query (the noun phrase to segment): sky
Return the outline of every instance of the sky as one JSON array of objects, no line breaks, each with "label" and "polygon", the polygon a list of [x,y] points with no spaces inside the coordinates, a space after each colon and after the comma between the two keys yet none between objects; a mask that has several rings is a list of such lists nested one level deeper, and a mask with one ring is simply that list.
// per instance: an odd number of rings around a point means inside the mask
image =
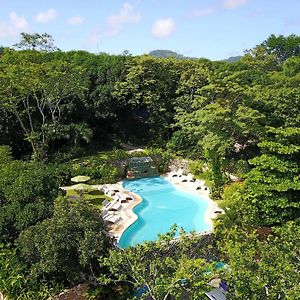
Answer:
[{"label": "sky", "polygon": [[190,57],[204,57],[213,60],[224,59],[231,56],[242,55],[245,50],[252,48],[264,41],[271,34],[279,35],[300,34],[300,0],[153,0],[33,0],[0,0],[0,46],[11,46],[20,41],[20,33],[48,33],[54,38],[56,46],[62,50],[84,50],[95,53],[102,52],[113,54],[121,54],[125,49],[134,55],[140,55],[158,49],[168,49]]}]

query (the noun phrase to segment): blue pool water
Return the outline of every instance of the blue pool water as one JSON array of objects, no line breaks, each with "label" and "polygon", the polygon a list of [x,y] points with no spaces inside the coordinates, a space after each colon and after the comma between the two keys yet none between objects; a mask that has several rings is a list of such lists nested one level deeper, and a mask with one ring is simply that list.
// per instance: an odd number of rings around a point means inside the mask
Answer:
[{"label": "blue pool water", "polygon": [[168,181],[161,177],[152,177],[134,180],[124,181],[123,185],[126,189],[135,193],[142,197],[142,202],[133,209],[139,219],[124,231],[119,242],[119,247],[124,248],[135,245],[147,241],[153,241],[157,240],[159,234],[165,233],[170,230],[170,227],[175,224],[189,232],[194,230],[198,232],[207,230],[212,228],[204,221],[204,214],[208,207],[208,201],[193,194],[181,191]]}]

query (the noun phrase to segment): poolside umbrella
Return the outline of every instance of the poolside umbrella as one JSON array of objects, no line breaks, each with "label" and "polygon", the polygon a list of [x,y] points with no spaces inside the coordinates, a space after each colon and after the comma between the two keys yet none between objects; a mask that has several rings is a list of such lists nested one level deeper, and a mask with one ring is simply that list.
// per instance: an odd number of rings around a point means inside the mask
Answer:
[{"label": "poolside umbrella", "polygon": [[74,185],[70,187],[71,189],[76,191],[81,197],[83,197],[83,193],[86,192],[91,191],[96,189],[92,186],[87,184],[81,183],[78,184]]},{"label": "poolside umbrella", "polygon": [[70,181],[78,183],[85,182],[86,182],[91,179],[89,176],[76,176],[70,179],[72,180]]},{"label": "poolside umbrella", "polygon": [[78,191],[89,191],[94,190],[96,189],[92,186],[87,184],[81,183],[78,184],[70,186],[70,189]]}]

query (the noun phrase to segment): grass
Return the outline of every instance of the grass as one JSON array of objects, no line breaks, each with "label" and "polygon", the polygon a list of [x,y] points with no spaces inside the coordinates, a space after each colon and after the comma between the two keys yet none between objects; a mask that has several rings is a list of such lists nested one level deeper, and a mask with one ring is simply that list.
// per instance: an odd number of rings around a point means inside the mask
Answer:
[{"label": "grass", "polygon": [[101,209],[102,207],[102,202],[105,200],[111,201],[113,199],[109,197],[100,192],[101,191],[96,190],[88,192],[83,192],[82,195],[79,191],[73,190],[69,190],[66,192],[66,196],[74,198],[76,197],[77,198],[80,200],[88,201],[90,203],[94,205],[98,208]]}]

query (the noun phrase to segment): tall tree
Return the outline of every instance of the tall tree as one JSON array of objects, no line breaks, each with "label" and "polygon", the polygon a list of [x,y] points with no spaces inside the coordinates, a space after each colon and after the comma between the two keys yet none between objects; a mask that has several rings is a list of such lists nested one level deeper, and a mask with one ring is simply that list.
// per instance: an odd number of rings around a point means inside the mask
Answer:
[{"label": "tall tree", "polygon": [[174,102],[176,88],[176,84],[179,78],[176,66],[180,62],[175,59],[159,59],[146,56],[142,56],[136,58],[130,62],[127,74],[124,80],[116,83],[114,95],[120,99],[121,103],[127,108],[127,112],[131,118],[127,119],[131,124],[131,130],[135,129],[144,130],[140,135],[146,143],[152,139],[161,143],[169,136],[170,126],[173,120]]},{"label": "tall tree", "polygon": [[245,183],[246,193],[245,198],[249,205],[256,207],[256,223],[262,225],[267,225],[280,224],[286,221],[295,219],[299,216],[300,202],[299,203],[300,181],[299,175],[300,173],[300,162],[299,158],[300,148],[300,128],[273,128],[269,129],[270,137],[259,144],[261,148],[262,154],[252,159],[250,163],[255,166],[249,173]]},{"label": "tall tree", "polygon": [[21,38],[20,42],[14,45],[14,47],[25,50],[29,50],[44,51],[49,52],[54,51],[58,51],[59,49],[54,45],[54,41],[53,37],[49,34],[45,33],[42,34],[36,33],[31,34],[23,32],[21,34]]},{"label": "tall tree", "polygon": [[[32,57],[31,53],[25,53],[11,52],[0,64],[0,107],[4,110],[13,113],[21,126],[25,138],[31,144],[34,157],[42,160],[45,156],[46,150],[49,141],[59,137],[63,128],[62,110],[72,98],[83,97],[86,90],[86,79],[84,70],[80,67],[65,61],[55,60],[41,62],[45,57],[42,53],[36,54]],[[16,63],[7,64],[6,60],[10,58]],[[25,58],[20,60],[21,56]]]},{"label": "tall tree", "polygon": [[47,165],[37,162],[30,163],[18,161],[13,161],[9,163],[0,164],[0,192],[1,196],[0,205],[0,242],[8,243],[14,241],[21,231],[52,215],[53,209],[53,202],[57,195],[59,190],[59,186],[63,184],[69,176],[69,170],[63,166]]},{"label": "tall tree", "polygon": [[36,280],[41,281],[46,278],[49,280],[55,276],[55,281],[59,283],[69,284],[73,285],[87,279],[87,277],[94,275],[97,257],[104,254],[107,246],[106,241],[107,241],[103,231],[103,225],[100,210],[92,205],[87,203],[83,203],[70,199],[61,197],[56,199],[54,207],[54,212],[53,217],[27,229],[22,232],[16,242],[21,256],[30,267],[31,274]]},{"label": "tall tree", "polygon": [[162,300],[167,300],[171,294],[178,299],[185,293],[189,294],[190,299],[197,299],[205,293],[209,287],[207,283],[213,277],[215,264],[209,264],[199,255],[201,242],[199,238],[193,235],[189,236],[182,232],[180,239],[172,242],[177,228],[162,236],[158,242],[149,242],[122,250],[109,250],[109,257],[100,257],[100,266],[107,268],[109,272],[100,277],[99,281],[105,284],[122,282],[126,282],[136,290],[142,288],[144,292],[141,299]]},{"label": "tall tree", "polygon": [[230,269],[223,275],[229,286],[229,299],[237,300],[242,299],[255,299],[259,300],[272,299],[297,299],[300,292],[299,279],[300,263],[299,259],[300,239],[300,227],[298,222],[289,222],[282,227],[276,228],[261,228],[255,231],[243,230],[239,227],[232,227],[223,232],[224,236],[221,247],[228,260]]},{"label": "tall tree", "polygon": [[300,36],[298,36],[294,34],[292,34],[286,37],[282,35],[277,36],[273,34],[272,33],[262,44],[262,45],[266,50],[269,54],[274,53],[280,62],[284,61],[288,58],[294,56],[299,56],[300,54]]}]

